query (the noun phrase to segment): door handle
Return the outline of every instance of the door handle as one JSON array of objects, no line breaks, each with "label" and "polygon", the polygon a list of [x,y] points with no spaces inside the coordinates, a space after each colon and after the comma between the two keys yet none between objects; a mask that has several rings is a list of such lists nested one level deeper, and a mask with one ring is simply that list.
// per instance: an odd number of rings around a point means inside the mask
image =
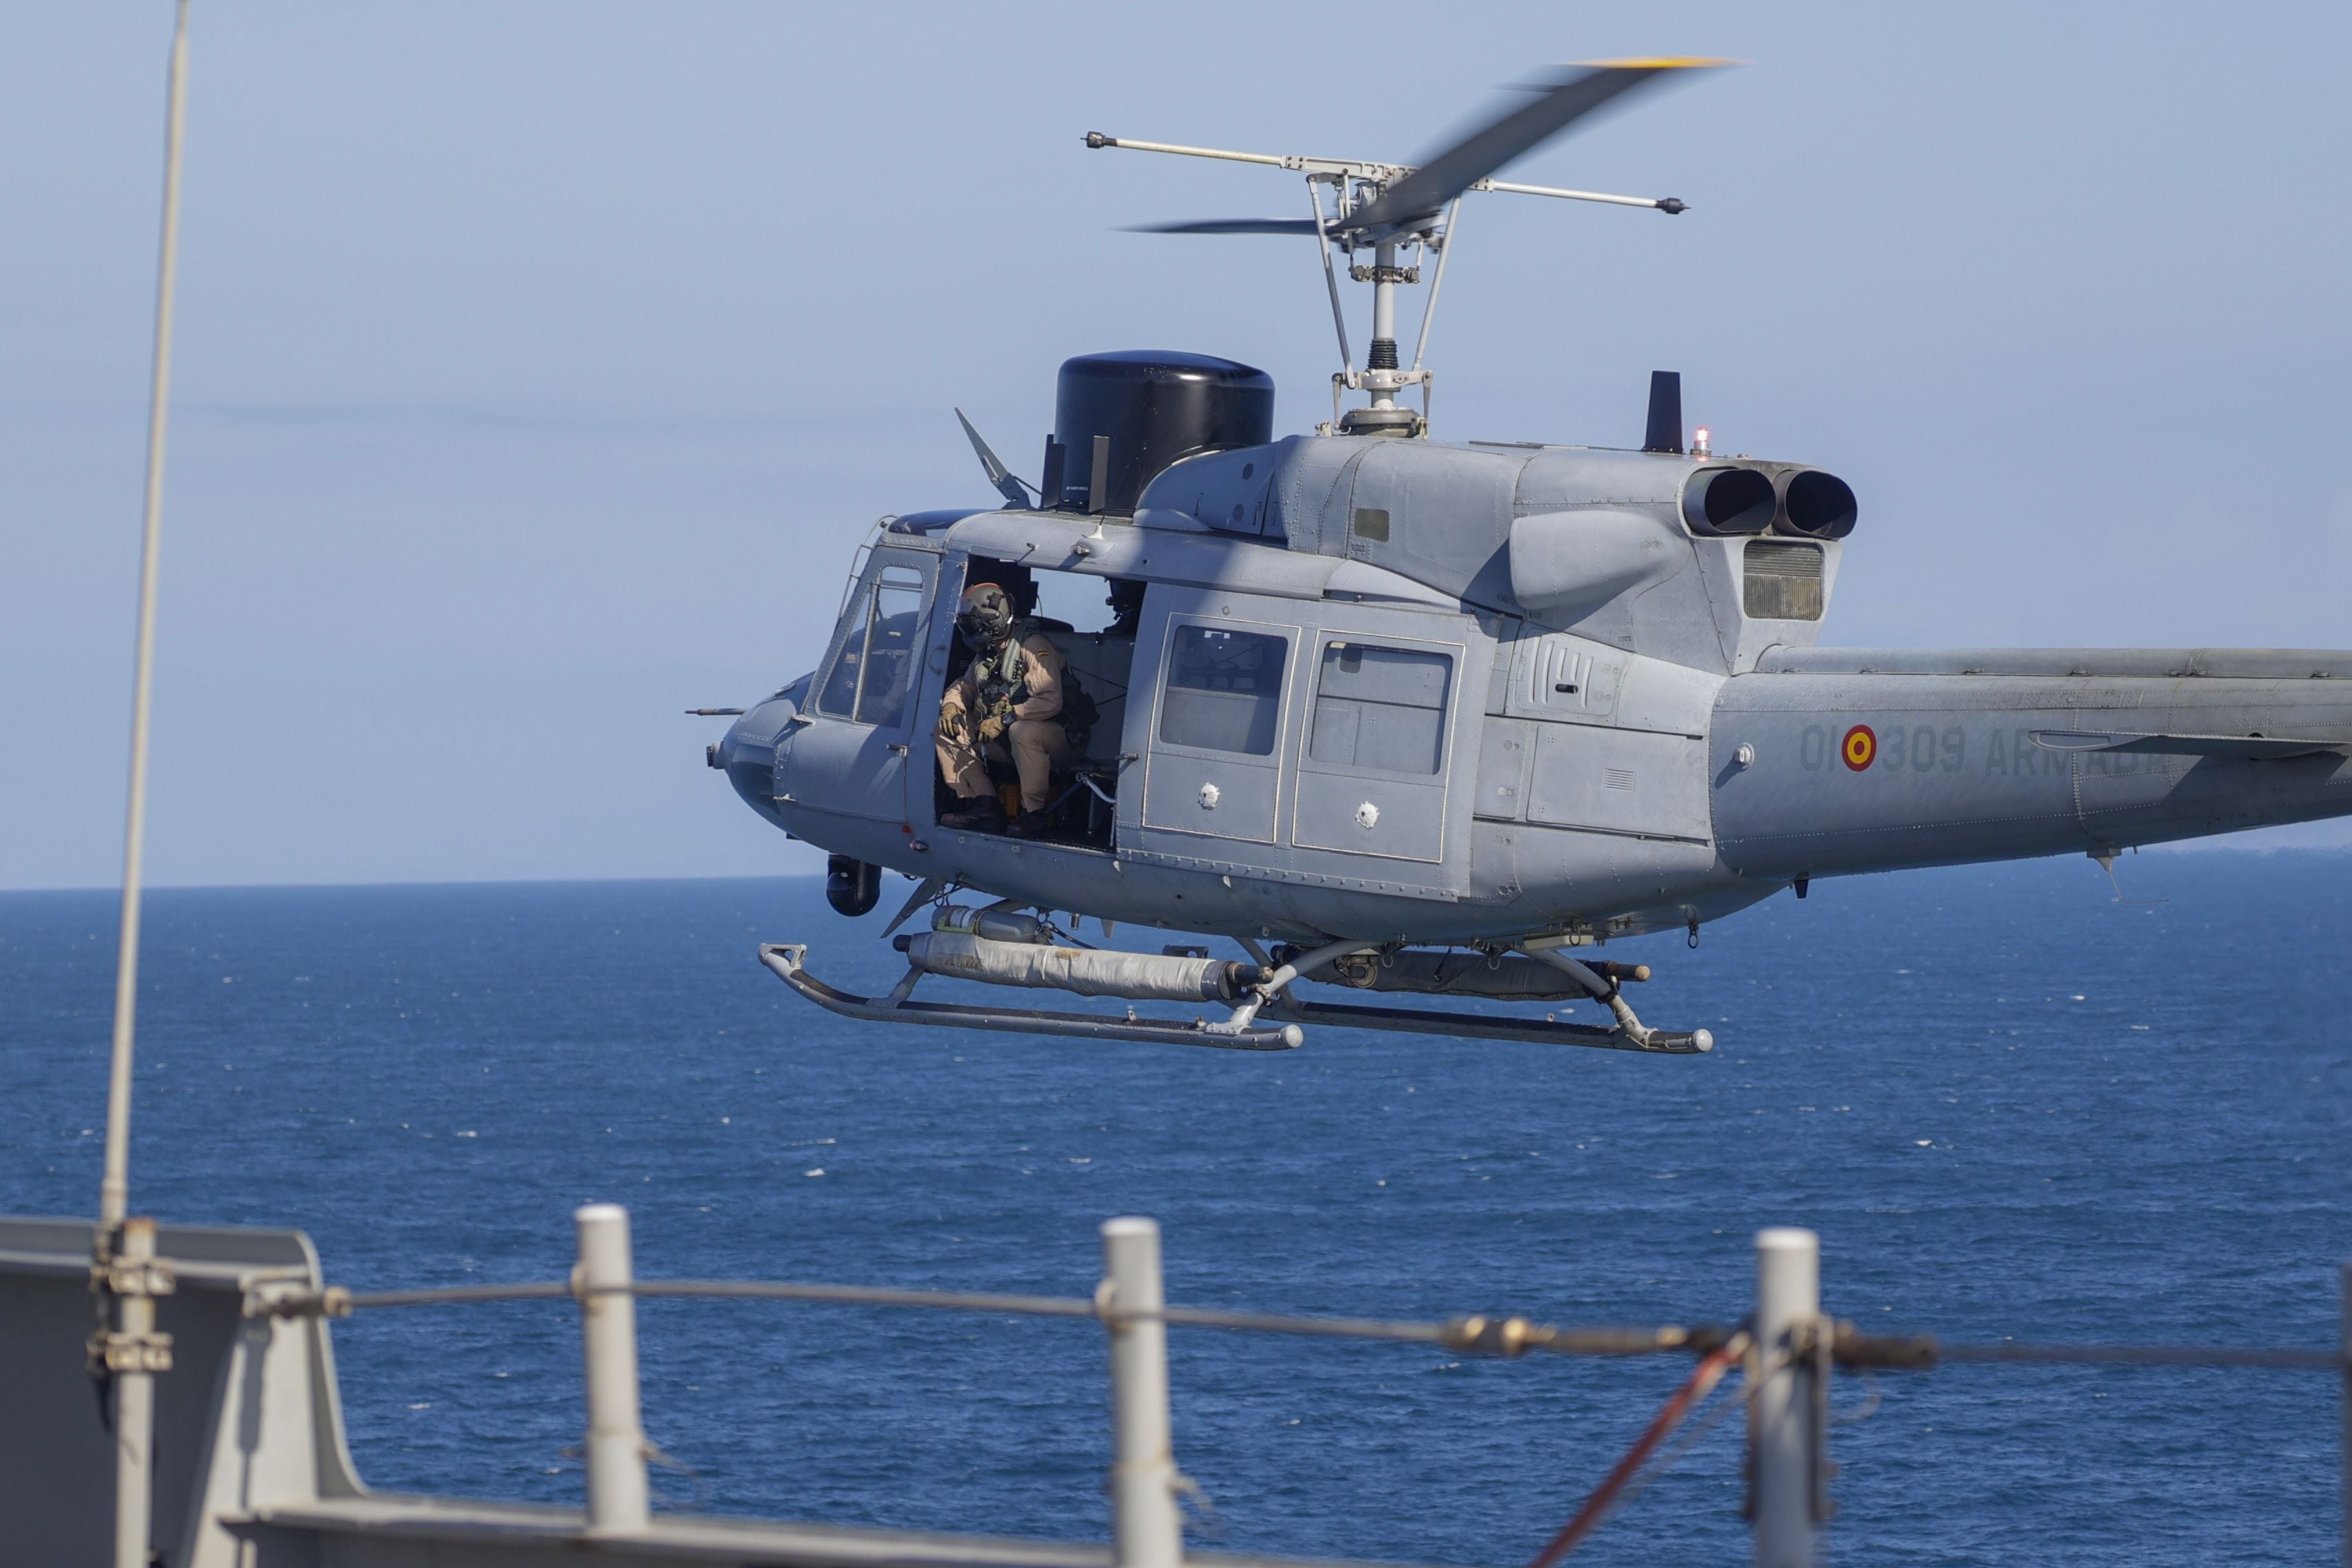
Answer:
[{"label": "door handle", "polygon": [[887,743],[886,750],[903,757],[908,754],[909,747],[908,743]]}]

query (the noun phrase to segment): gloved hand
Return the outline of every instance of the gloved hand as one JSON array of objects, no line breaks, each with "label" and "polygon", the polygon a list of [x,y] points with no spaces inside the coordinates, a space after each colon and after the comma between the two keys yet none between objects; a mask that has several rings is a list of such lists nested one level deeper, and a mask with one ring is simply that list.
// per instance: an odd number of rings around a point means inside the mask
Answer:
[{"label": "gloved hand", "polygon": [[978,732],[981,743],[984,745],[994,742],[1005,733],[1009,721],[1009,713],[1003,710],[997,710],[988,714],[980,723]]}]

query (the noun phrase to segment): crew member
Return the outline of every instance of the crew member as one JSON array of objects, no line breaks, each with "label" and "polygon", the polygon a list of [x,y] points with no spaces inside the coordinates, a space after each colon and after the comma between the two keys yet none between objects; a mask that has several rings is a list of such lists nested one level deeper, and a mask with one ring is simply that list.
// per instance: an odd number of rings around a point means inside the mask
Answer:
[{"label": "crew member", "polygon": [[[942,775],[963,805],[940,817],[941,826],[1005,832],[1010,837],[1034,838],[1044,833],[1051,772],[1068,753],[1071,741],[1063,721],[1066,676],[1064,656],[1033,623],[1017,621],[1010,596],[999,584],[981,583],[964,591],[956,619],[960,636],[971,653],[970,665],[944,696],[937,732],[937,752]],[[1022,812],[1008,821],[987,771],[987,759],[1011,763],[1018,773]]]}]

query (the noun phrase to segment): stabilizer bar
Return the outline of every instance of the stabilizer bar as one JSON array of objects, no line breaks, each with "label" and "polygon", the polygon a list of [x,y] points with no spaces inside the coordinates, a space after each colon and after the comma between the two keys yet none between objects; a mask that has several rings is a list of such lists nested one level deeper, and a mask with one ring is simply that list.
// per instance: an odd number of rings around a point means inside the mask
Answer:
[{"label": "stabilizer bar", "polygon": [[1167,1020],[1026,1009],[997,1009],[895,998],[873,998],[841,991],[813,976],[804,968],[805,944],[761,944],[758,960],[800,994],[837,1015],[865,1020],[1101,1039],[1121,1039],[1240,1050],[1274,1051],[1292,1049],[1303,1043],[1303,1032],[1296,1023],[1266,1027],[1249,1027],[1232,1034],[1212,1033],[1197,1021]]}]

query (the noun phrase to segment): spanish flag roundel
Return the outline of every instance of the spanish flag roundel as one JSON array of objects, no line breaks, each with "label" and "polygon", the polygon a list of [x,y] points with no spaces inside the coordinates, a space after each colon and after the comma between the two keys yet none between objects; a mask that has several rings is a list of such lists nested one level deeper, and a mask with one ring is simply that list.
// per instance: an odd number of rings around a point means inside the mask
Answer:
[{"label": "spanish flag roundel", "polygon": [[1867,769],[1876,757],[1877,742],[1874,732],[1869,725],[1856,725],[1847,731],[1842,742],[1842,756],[1846,766],[1852,771],[1860,772]]}]

